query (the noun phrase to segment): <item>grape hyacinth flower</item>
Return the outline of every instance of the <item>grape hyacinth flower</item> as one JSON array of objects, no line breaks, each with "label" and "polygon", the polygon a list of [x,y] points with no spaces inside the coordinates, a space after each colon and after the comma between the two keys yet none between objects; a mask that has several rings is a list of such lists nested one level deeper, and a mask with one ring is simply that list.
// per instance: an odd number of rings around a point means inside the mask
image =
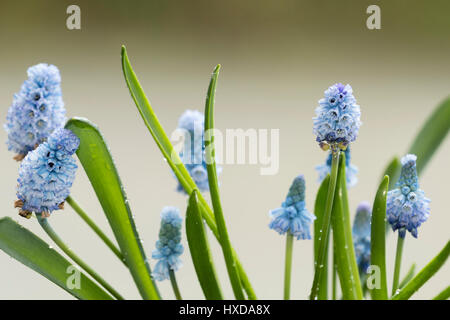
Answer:
[{"label": "grape hyacinth flower", "polygon": [[75,160],[72,156],[78,148],[80,142],[78,137],[69,130],[61,128],[54,131],[49,137],[47,141],[41,144],[34,150],[28,153],[20,164],[19,173],[17,195],[18,199],[15,203],[15,207],[20,207],[19,214],[29,219],[33,211],[35,214],[41,214],[43,218],[48,217],[53,210],[63,209],[65,199],[69,196],[71,187],[74,180],[77,167]]},{"label": "grape hyacinth flower", "polygon": [[55,66],[42,63],[31,67],[27,70],[28,78],[24,82],[19,92],[14,95],[12,104],[8,111],[7,117],[7,121],[4,127],[8,135],[7,145],[9,150],[13,151],[18,154],[13,158],[17,160],[22,160],[28,152],[34,149],[40,144],[46,140],[53,131],[64,126],[66,119],[60,84],[61,80],[59,69]]},{"label": "grape hyacinth flower", "polygon": [[181,234],[182,218],[178,209],[174,207],[164,207],[161,214],[161,224],[159,234],[159,239],[156,243],[156,248],[152,253],[152,258],[159,260],[156,265],[151,275],[158,281],[162,281],[170,278],[169,271],[176,271],[181,267],[182,263],[179,256],[183,253],[184,249],[181,243]]},{"label": "grape hyacinth flower", "polygon": [[299,175],[294,180],[290,188],[286,198],[281,207],[273,210],[269,213],[272,219],[269,225],[270,228],[276,231],[280,234],[285,234],[288,232],[298,239],[311,239],[310,226],[312,222],[316,219],[315,215],[308,211],[305,206],[305,180],[303,175]]},{"label": "grape hyacinth flower", "polygon": [[424,196],[424,192],[420,189],[416,167],[416,156],[412,154],[408,154],[401,159],[402,167],[400,177],[393,190],[389,191],[387,197],[387,215],[388,221],[391,225],[394,231],[398,229],[400,238],[404,238],[407,230],[416,238],[418,234],[417,228],[428,219],[430,211],[429,204],[430,200]]},{"label": "grape hyacinth flower", "polygon": [[361,274],[365,274],[370,264],[371,252],[371,208],[368,202],[361,202],[357,209],[355,218],[352,229],[353,243],[354,245],[356,258],[359,270]]},{"label": "grape hyacinth flower", "polygon": [[[201,192],[209,191],[209,187],[208,176],[206,167],[205,154],[204,131],[204,115],[200,112],[196,110],[186,110],[179,119],[178,128],[184,131],[184,147],[180,154],[180,158]],[[185,193],[183,188],[179,182],[177,189],[177,191]],[[218,175],[221,171],[221,167],[217,167]]]},{"label": "grape hyacinth flower", "polygon": [[324,98],[319,101],[319,105],[315,111],[317,116],[313,118],[314,122],[313,132],[317,136],[316,139],[322,149],[327,150],[331,148],[333,152],[339,149],[345,150],[349,143],[354,141],[357,137],[360,125],[360,107],[356,104],[356,100],[352,93],[352,88],[349,84],[345,85],[338,83],[326,89]]},{"label": "grape hyacinth flower", "polygon": [[[351,159],[350,147],[345,148],[346,181],[348,187],[352,187],[356,185],[358,181],[357,175],[358,171],[357,167],[350,163]],[[316,166],[316,170],[318,171],[319,176],[318,180],[320,183],[324,180],[327,175],[331,173],[332,153],[330,152],[325,163],[320,165]]]}]

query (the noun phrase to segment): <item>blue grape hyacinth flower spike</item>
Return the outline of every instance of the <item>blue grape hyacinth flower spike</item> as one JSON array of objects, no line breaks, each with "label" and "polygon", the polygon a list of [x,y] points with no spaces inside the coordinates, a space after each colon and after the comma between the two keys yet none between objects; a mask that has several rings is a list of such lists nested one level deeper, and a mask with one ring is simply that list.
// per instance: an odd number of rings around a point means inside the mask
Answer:
[{"label": "blue grape hyacinth flower spike", "polygon": [[[182,161],[189,173],[201,192],[209,191],[209,186],[205,155],[204,130],[204,114],[196,110],[186,110],[180,117],[178,123],[178,130],[182,130],[184,135],[184,145],[183,149],[179,154]],[[177,191],[187,194],[179,182],[177,189]],[[219,165],[217,168],[218,175],[222,171]]]},{"label": "blue grape hyacinth flower spike", "polygon": [[20,208],[19,215],[29,218],[33,212],[40,215],[44,218],[49,216],[54,210],[63,209],[65,199],[69,196],[71,187],[75,177],[77,166],[73,155],[78,148],[80,142],[78,137],[69,130],[61,128],[54,131],[49,137],[47,141],[41,144],[34,150],[28,153],[20,165],[17,192],[18,199],[15,203],[15,207]]},{"label": "blue grape hyacinth flower spike", "polygon": [[314,122],[313,131],[316,136],[316,140],[324,151],[331,148],[333,152],[339,149],[345,150],[346,147],[357,138],[359,128],[361,124],[360,117],[360,106],[356,104],[356,100],[353,94],[352,88],[349,84],[345,85],[338,83],[328,88],[325,92],[325,96],[319,101],[319,105],[316,109],[316,117],[313,118]]},{"label": "blue grape hyacinth flower spike", "polygon": [[360,273],[366,273],[367,269],[370,265],[371,251],[371,208],[369,202],[361,202],[358,207],[356,213],[355,219],[353,225],[352,231],[353,241],[355,252],[357,262]]},{"label": "blue grape hyacinth flower spike", "polygon": [[420,189],[416,167],[416,156],[412,154],[408,154],[401,159],[402,167],[400,177],[393,190],[389,191],[387,197],[387,217],[388,221],[391,225],[393,230],[399,230],[399,237],[404,238],[406,234],[406,230],[410,232],[416,239],[418,235],[418,227],[428,219],[430,212],[429,204],[430,200],[424,196],[424,192]]},{"label": "blue grape hyacinth flower spike", "polygon": [[[345,150],[346,179],[347,187],[352,187],[356,185],[358,181],[357,174],[359,169],[355,165],[351,164],[351,158],[350,147],[347,147]],[[320,165],[316,166],[316,170],[318,171],[319,177],[317,181],[322,182],[331,171],[332,153],[330,152],[325,163]]]},{"label": "blue grape hyacinth flower spike", "polygon": [[8,149],[14,151],[17,155],[13,158],[19,161],[23,159],[29,151],[33,150],[40,144],[45,141],[53,131],[64,126],[66,119],[60,84],[61,80],[59,69],[55,66],[42,63],[31,67],[27,70],[28,78],[24,82],[19,92],[14,95],[13,102],[7,113],[6,123],[4,127],[8,135],[7,143]]},{"label": "blue grape hyacinth flower spike", "polygon": [[158,281],[162,281],[170,277],[169,270],[176,271],[181,267],[182,263],[179,257],[183,253],[184,249],[181,243],[181,234],[182,218],[178,209],[174,207],[164,207],[161,213],[161,222],[159,234],[159,238],[156,243],[156,248],[152,253],[152,258],[158,260],[158,261],[151,275]]},{"label": "blue grape hyacinth flower spike", "polygon": [[315,215],[311,213],[306,209],[305,202],[305,180],[303,175],[299,175],[294,180],[285,199],[280,208],[275,209],[270,212],[271,220],[269,227],[282,235],[288,232],[298,239],[311,239],[310,226],[312,222],[316,219]]}]

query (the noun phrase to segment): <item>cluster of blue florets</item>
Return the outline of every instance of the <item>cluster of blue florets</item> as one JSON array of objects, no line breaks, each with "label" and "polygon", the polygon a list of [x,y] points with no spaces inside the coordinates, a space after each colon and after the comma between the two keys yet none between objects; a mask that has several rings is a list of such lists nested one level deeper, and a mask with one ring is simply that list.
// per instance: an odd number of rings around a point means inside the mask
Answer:
[{"label": "cluster of blue florets", "polygon": [[61,80],[59,69],[55,66],[42,63],[28,68],[28,78],[23,84],[19,92],[14,95],[13,103],[9,109],[7,116],[7,121],[4,127],[8,135],[7,145],[9,150],[13,151],[23,158],[28,152],[36,148],[36,146],[45,141],[50,134],[56,129],[63,127],[66,121],[64,105],[60,86]]},{"label": "cluster of blue florets", "polygon": [[356,100],[352,93],[352,88],[349,84],[345,85],[338,83],[328,88],[325,92],[325,97],[319,100],[319,105],[316,109],[316,116],[314,119],[314,124],[313,131],[316,136],[316,141],[320,144],[322,148],[327,149],[330,145],[333,149],[337,146],[344,150],[348,144],[356,139],[358,134],[359,128],[361,124],[360,119],[360,107],[356,104]]},{"label": "cluster of blue florets", "polygon": [[399,229],[399,236],[404,238],[407,230],[415,237],[417,238],[418,233],[417,229],[421,224],[427,220],[430,212],[429,204],[430,200],[424,196],[424,192],[420,189],[419,184],[416,167],[416,155],[408,154],[401,159],[402,167],[400,177],[394,189],[388,192],[387,199],[387,215],[388,221],[391,225],[394,231]]},{"label": "cluster of blue florets", "polygon": [[[208,173],[207,172],[205,156],[204,127],[204,116],[201,112],[194,110],[186,110],[179,119],[178,125],[178,129],[183,131],[184,135],[184,147],[180,154],[180,158],[196,184],[200,191],[209,191]],[[179,182],[177,190],[184,193],[184,189]],[[221,171],[221,167],[217,167],[218,175]]]},{"label": "cluster of blue florets", "polygon": [[156,248],[152,254],[152,258],[157,259],[158,261],[152,273],[153,276],[156,280],[161,281],[169,278],[169,270],[177,271],[181,267],[182,263],[179,256],[183,253],[184,249],[181,243],[181,234],[182,218],[178,209],[174,207],[164,207],[161,216],[161,223],[158,241],[156,243]]},{"label": "cluster of blue florets", "polygon": [[77,167],[75,160],[72,156],[79,146],[79,138],[69,130],[61,128],[54,131],[50,136],[47,141],[41,144],[34,150],[29,153],[20,164],[17,193],[18,201],[17,206],[21,208],[21,215],[28,216],[31,212],[49,214],[53,211],[60,209],[62,204],[69,195],[72,184],[74,180]]},{"label": "cluster of blue florets", "polygon": [[312,222],[317,218],[305,208],[305,180],[303,175],[299,175],[294,180],[290,188],[287,196],[281,207],[273,210],[270,212],[271,220],[269,227],[281,234],[285,234],[288,232],[298,239],[311,239],[310,226]]}]

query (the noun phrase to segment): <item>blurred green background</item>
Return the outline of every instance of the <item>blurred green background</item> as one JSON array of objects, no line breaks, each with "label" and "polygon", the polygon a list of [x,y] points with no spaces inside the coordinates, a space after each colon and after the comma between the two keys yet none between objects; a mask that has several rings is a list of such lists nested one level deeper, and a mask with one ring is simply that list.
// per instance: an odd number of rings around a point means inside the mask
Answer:
[{"label": "blurred green background", "polygon": [[[277,175],[261,176],[257,165],[225,165],[221,179],[221,193],[231,239],[260,298],[281,299],[284,256],[284,238],[268,229],[268,211],[280,205],[294,176],[303,172],[307,180],[307,207],[312,210],[318,183],[314,167],[325,160],[326,154],[317,147],[312,132],[312,118],[318,101],[327,87],[336,82],[350,83],[361,107],[363,125],[358,139],[352,147],[353,163],[360,168],[359,183],[349,194],[352,211],[362,199],[372,202],[382,170],[393,154],[404,155],[420,126],[436,105],[450,94],[450,1],[380,1],[376,0],[310,1],[22,1],[1,0],[0,5],[0,119],[4,119],[13,97],[26,77],[26,68],[40,62],[55,63],[61,70],[63,94],[68,116],[83,116],[98,124],[108,142],[130,199],[131,206],[148,255],[153,251],[159,227],[159,213],[164,205],[176,205],[184,212],[187,198],[175,192],[176,182],[144,125],[130,97],[123,78],[120,63],[120,45],[125,44],[134,67],[164,127],[169,133],[176,128],[178,116],[187,108],[203,109],[210,74],[217,63],[222,63],[216,99],[217,128],[280,128],[280,169]],[[428,197],[432,199],[430,219],[419,229],[419,239],[407,238],[404,251],[403,272],[415,261],[421,268],[438,252],[449,238],[448,194],[450,142],[447,138],[424,173],[420,182]],[[53,214],[52,223],[74,250],[128,298],[140,298],[129,274],[71,209]],[[71,299],[70,295],[0,251],[0,299]],[[49,242],[35,220],[20,219],[13,207],[18,165],[5,147],[0,149],[0,214],[11,216]],[[306,299],[313,279],[312,241],[296,241],[294,251],[292,298]],[[72,194],[97,222],[112,236],[111,232],[83,171],[79,169]],[[183,257],[185,266],[178,272],[178,281],[184,298],[203,298],[187,249]],[[448,284],[450,268],[448,264],[413,298],[431,298]],[[367,30],[366,25],[366,9],[371,3],[381,6],[382,30]],[[66,30],[66,9],[71,3],[81,6],[81,30]],[[212,240],[223,288],[228,298],[232,297],[220,249]],[[393,271],[395,243],[392,233],[388,239],[388,273]],[[167,280],[160,285],[163,298],[174,298]],[[6,141],[6,133],[0,130],[0,141]]]}]

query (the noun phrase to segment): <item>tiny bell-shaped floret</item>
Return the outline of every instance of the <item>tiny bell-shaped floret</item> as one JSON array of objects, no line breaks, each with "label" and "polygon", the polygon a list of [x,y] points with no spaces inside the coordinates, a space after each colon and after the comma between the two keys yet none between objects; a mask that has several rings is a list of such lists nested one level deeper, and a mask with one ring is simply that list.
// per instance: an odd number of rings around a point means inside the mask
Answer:
[{"label": "tiny bell-shaped floret", "polygon": [[389,191],[387,197],[387,218],[394,231],[398,229],[400,238],[404,238],[407,230],[417,239],[418,232],[417,228],[428,219],[430,211],[429,204],[430,200],[426,198],[423,191],[419,188],[419,184],[416,167],[416,156],[412,154],[408,154],[401,159],[402,167],[400,177],[393,190]]},{"label": "tiny bell-shaped floret", "polygon": [[28,153],[20,164],[17,193],[18,200],[15,203],[15,207],[20,207],[19,214],[25,217],[29,218],[33,212],[42,215],[42,217],[47,217],[55,210],[62,209],[65,199],[69,196],[71,187],[74,180],[77,167],[75,160],[73,156],[79,145],[79,138],[69,130],[61,128],[54,131],[50,136],[47,141],[41,144],[34,150]]},{"label": "tiny bell-shaped floret", "polygon": [[182,218],[178,209],[174,207],[164,207],[161,214],[161,224],[159,234],[159,238],[156,244],[156,248],[152,253],[152,258],[158,260],[154,269],[152,275],[156,280],[161,281],[169,278],[169,270],[177,271],[181,267],[182,263],[179,257],[183,252],[184,249],[181,243],[181,234]]},{"label": "tiny bell-shaped floret", "polygon": [[316,217],[306,209],[305,202],[305,180],[303,175],[299,175],[294,180],[290,188],[287,196],[280,208],[275,209],[270,212],[271,221],[268,227],[283,235],[288,232],[298,239],[311,239],[310,226],[313,221]]}]

